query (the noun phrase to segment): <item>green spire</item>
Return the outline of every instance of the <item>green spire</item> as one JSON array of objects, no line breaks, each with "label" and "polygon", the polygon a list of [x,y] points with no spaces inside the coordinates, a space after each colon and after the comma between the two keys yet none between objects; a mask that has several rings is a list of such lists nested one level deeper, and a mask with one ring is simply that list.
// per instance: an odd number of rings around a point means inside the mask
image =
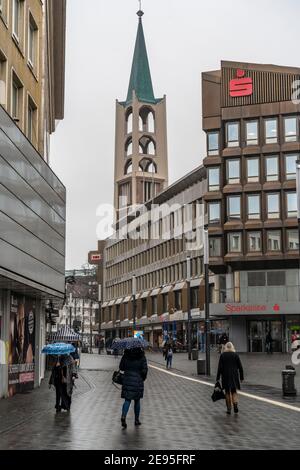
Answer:
[{"label": "green spire", "polygon": [[142,22],[142,17],[144,13],[140,10],[137,14],[139,17],[139,21],[136,41],[131,73],[126,103],[126,107],[132,100],[133,92],[134,90],[139,101],[151,103],[158,103],[154,96],[151,76],[145,40]]}]

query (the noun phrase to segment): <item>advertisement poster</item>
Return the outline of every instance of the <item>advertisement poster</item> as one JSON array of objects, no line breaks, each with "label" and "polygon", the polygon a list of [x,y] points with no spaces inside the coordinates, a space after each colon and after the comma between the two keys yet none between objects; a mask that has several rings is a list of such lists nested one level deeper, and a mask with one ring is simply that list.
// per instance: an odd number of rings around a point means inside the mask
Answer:
[{"label": "advertisement poster", "polygon": [[35,303],[32,299],[27,299],[22,296],[13,295],[11,298],[10,323],[9,365],[8,370],[8,374],[9,396],[27,391],[33,389],[34,385],[34,376],[35,334]]}]

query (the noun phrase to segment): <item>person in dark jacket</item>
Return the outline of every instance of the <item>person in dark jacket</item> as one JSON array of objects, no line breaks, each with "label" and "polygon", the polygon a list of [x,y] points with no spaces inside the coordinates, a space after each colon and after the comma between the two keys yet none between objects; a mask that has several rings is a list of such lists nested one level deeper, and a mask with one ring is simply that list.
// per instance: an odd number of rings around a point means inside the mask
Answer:
[{"label": "person in dark jacket", "polygon": [[272,346],[273,344],[273,339],[271,333],[271,331],[267,331],[269,332],[267,333],[265,342],[266,344],[266,349],[267,353],[272,354],[273,352]]},{"label": "person in dark jacket", "polygon": [[229,338],[227,334],[225,332],[220,336],[219,341],[219,352],[222,353],[224,352],[225,345],[229,342]]},{"label": "person in dark jacket", "polygon": [[55,406],[57,414],[63,410],[70,411],[71,405],[71,400],[75,378],[78,378],[74,370],[74,361],[72,357],[67,355],[58,356],[56,363],[52,370],[51,376],[49,382],[49,387],[54,386],[56,391],[56,404]]},{"label": "person in dark jacket", "polygon": [[133,349],[131,350],[125,350],[125,351],[120,363],[119,369],[124,372],[121,398],[125,400],[123,405],[122,412],[121,422],[124,429],[127,428],[126,419],[132,400],[134,400],[135,424],[137,426],[142,424],[139,420],[140,412],[140,401],[143,397],[144,393],[144,381],[146,380],[148,371],[147,361],[143,349]]},{"label": "person in dark jacket", "polygon": [[235,351],[233,344],[229,341],[225,346],[223,352],[220,357],[217,375],[217,381],[222,380],[222,387],[225,391],[227,410],[227,414],[231,414],[232,405],[233,405],[235,413],[238,413],[238,397],[237,392],[240,388],[240,381],[244,381],[244,376],[242,364],[238,355]]}]

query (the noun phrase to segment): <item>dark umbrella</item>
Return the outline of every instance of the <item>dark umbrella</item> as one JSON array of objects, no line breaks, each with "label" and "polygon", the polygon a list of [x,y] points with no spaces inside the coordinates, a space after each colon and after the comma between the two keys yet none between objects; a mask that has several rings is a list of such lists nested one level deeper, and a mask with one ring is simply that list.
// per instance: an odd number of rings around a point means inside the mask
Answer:
[{"label": "dark umbrella", "polygon": [[131,337],[132,338],[127,338],[113,342],[112,347],[112,349],[120,349],[124,350],[129,349],[136,349],[141,348],[143,349],[148,347],[149,343],[143,339],[139,338],[135,338]]}]

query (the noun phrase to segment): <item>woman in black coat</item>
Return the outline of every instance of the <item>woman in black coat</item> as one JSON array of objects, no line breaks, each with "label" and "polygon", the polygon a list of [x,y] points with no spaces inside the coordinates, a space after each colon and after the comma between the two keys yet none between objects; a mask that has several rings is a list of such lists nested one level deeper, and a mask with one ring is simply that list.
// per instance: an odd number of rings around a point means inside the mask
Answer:
[{"label": "woman in black coat", "polygon": [[140,410],[140,401],[143,397],[144,391],[144,381],[146,380],[148,369],[147,363],[144,351],[141,349],[133,349],[131,350],[125,350],[119,366],[120,371],[124,371],[124,374],[121,397],[125,399],[122,410],[122,414],[121,421],[123,428],[127,428],[126,419],[130,406],[132,400],[134,400],[135,424],[137,426],[141,424],[139,420]]},{"label": "woman in black coat", "polygon": [[238,413],[238,397],[237,392],[240,388],[240,381],[244,380],[243,368],[240,359],[238,355],[235,351],[233,344],[229,342],[225,346],[224,351],[220,357],[217,375],[217,381],[222,380],[222,388],[225,389],[226,400],[227,410],[227,414],[231,414],[232,403],[233,405],[235,413]]}]

